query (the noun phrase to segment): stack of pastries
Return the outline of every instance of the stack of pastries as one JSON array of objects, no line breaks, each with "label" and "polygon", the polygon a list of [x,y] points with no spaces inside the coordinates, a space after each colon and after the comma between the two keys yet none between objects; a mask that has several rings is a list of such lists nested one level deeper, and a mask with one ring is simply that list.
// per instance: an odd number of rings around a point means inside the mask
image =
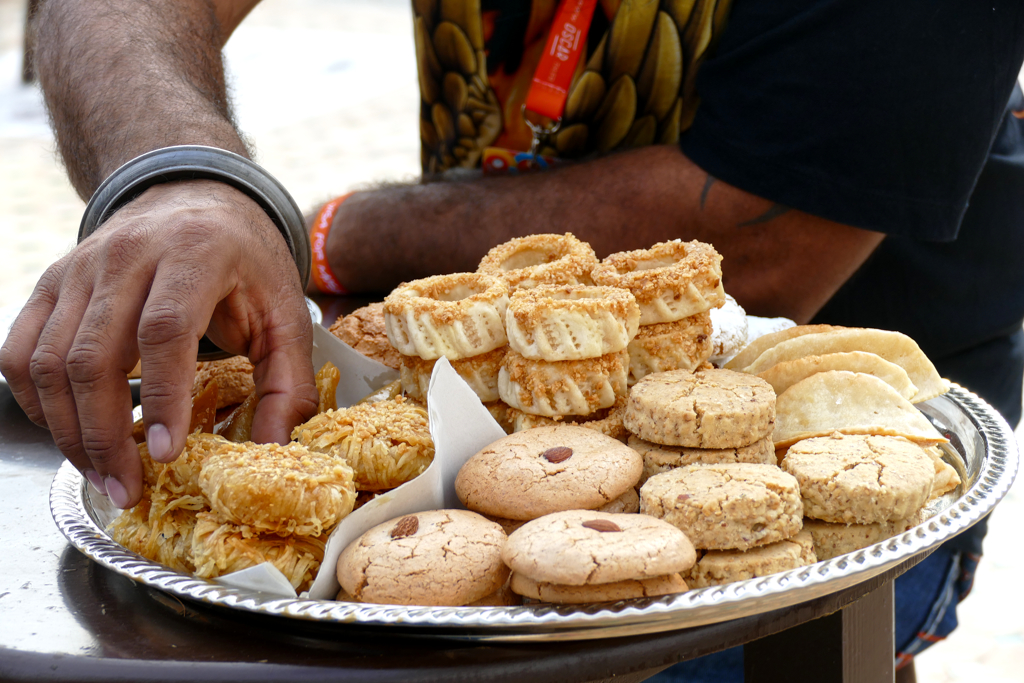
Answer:
[{"label": "stack of pastries", "polygon": [[703,365],[712,353],[712,327],[710,310],[725,305],[726,298],[722,284],[721,257],[711,245],[695,241],[687,242],[672,241],[657,244],[648,249],[611,254],[591,274],[595,283],[628,290],[635,296],[640,308],[640,328],[629,346],[629,383],[630,387],[648,374],[677,369],[695,370]]},{"label": "stack of pastries", "polygon": [[[112,538],[134,552],[172,568],[206,578],[214,578],[266,562],[279,569],[297,591],[309,589],[319,570],[330,531],[358,505],[419,475],[432,462],[434,451],[424,408],[400,396],[334,410],[322,399],[320,413],[294,429],[290,444],[252,444],[248,428],[256,403],[254,393],[223,421],[215,422],[219,376],[210,369],[193,401],[193,433],[188,436],[183,454],[169,464],[158,463],[149,456],[147,444],[140,438],[139,451],[144,473],[142,502],[118,516],[108,528]],[[323,397],[333,393],[339,373],[330,363],[317,376]],[[229,388],[239,362],[218,362],[228,373]]]},{"label": "stack of pastries", "polygon": [[[918,524],[929,501],[957,487],[960,479],[936,448],[944,439],[911,403],[940,395],[947,386],[911,339],[895,333],[819,326],[794,327],[758,338],[721,369],[706,362],[713,350],[710,312],[727,302],[722,287],[721,258],[709,244],[675,241],[598,260],[590,246],[569,234],[521,237],[491,249],[476,272],[437,276],[402,284],[382,304],[361,309],[331,328],[355,349],[401,369],[400,389],[346,409],[333,407],[337,370],[327,366],[320,374],[321,412],[295,429],[287,446],[251,444],[236,415],[222,423],[201,419],[182,456],[167,466],[153,462],[140,442],[146,477],[144,500],[109,526],[112,536],[128,548],[176,569],[209,578],[270,561],[299,591],[308,587],[320,569],[327,535],[353,508],[421,474],[434,458],[425,403],[434,364],[444,356],[510,434],[467,460],[455,482],[456,495],[468,511],[444,510],[398,517],[367,532],[344,551],[337,570],[344,600],[406,604],[514,604],[520,600],[574,603],[660,595],[789,570],[862,547]],[[687,550],[666,563],[652,563],[630,539],[639,534]],[[196,391],[217,390],[212,367],[203,367]],[[608,561],[596,570],[587,557],[606,552]],[[251,393],[237,413],[256,407]]]}]

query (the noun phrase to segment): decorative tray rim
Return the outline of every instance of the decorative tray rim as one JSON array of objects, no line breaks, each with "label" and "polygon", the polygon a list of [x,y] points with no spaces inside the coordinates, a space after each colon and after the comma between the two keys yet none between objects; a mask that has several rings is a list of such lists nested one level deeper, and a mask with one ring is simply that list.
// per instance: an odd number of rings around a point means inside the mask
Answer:
[{"label": "decorative tray rim", "polygon": [[980,469],[972,485],[947,507],[909,531],[854,552],[793,570],[664,597],[580,606],[530,605],[511,607],[431,607],[380,605],[282,597],[232,587],[181,573],[132,553],[109,538],[90,513],[85,481],[69,462],[63,462],[50,487],[50,509],[57,526],[70,543],[95,562],[148,587],[188,600],[238,611],[346,627],[387,627],[418,631],[432,636],[481,640],[571,640],[639,635],[709,624],[763,613],[831,594],[866,581],[933,548],[971,526],[991,510],[1008,491],[1018,468],[1017,443],[1008,425],[994,409],[972,393],[953,383],[949,393],[933,401],[950,400],[967,418],[983,440],[985,451]]}]

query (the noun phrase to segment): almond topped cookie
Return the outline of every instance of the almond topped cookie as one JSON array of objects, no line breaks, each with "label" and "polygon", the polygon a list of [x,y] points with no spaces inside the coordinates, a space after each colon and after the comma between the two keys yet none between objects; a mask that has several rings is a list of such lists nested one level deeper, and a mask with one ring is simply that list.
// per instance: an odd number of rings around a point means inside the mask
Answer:
[{"label": "almond topped cookie", "polygon": [[641,476],[642,460],[637,453],[617,440],[590,429],[573,426],[537,428],[515,433],[492,443],[469,459],[459,471],[455,484],[456,492],[461,502],[468,508],[484,514],[507,519],[530,520],[552,512],[574,509],[592,510],[620,497],[635,485]]},{"label": "almond topped cookie", "polygon": [[347,546],[339,558],[337,570],[339,582],[346,594],[358,601],[385,604],[452,606],[465,605],[492,595],[503,586],[508,576],[508,571],[500,556],[506,537],[500,526],[472,512],[461,510],[434,510],[403,516],[374,527]]},{"label": "almond topped cookie", "polygon": [[571,510],[551,514],[527,523],[511,535],[502,552],[502,558],[513,572],[538,582],[577,586],[612,583],[622,581],[648,579],[688,570],[696,560],[696,553],[686,536],[671,524],[645,515],[601,513],[597,511]]}]

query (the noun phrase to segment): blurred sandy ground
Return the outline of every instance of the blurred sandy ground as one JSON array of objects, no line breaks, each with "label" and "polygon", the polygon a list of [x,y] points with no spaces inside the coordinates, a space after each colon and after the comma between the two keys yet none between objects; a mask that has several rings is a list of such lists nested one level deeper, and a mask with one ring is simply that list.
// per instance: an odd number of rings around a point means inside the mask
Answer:
[{"label": "blurred sandy ground", "polygon": [[[287,186],[303,209],[373,181],[413,179],[419,174],[416,78],[408,0],[266,0],[247,20],[226,47],[240,125],[256,144],[258,159]],[[19,84],[24,0],[0,0],[0,256],[0,309],[21,306],[46,266],[73,246],[84,205],[65,179],[36,89]],[[1024,563],[1024,548],[1017,525],[1024,519],[1023,485],[1017,484],[995,514],[972,596],[961,607],[961,626],[948,641],[938,644],[917,659],[918,681],[932,683],[1024,683],[1024,595],[1017,578]]]}]

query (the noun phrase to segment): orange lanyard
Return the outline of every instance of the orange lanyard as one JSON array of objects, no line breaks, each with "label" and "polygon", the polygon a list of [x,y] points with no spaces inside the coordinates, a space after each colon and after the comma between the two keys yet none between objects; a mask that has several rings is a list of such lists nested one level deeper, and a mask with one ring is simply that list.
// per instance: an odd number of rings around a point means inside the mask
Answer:
[{"label": "orange lanyard", "polygon": [[[524,119],[533,132],[533,143],[531,152],[535,153],[542,138],[556,132],[560,126],[569,88],[578,63],[586,44],[586,39],[597,0],[562,0],[550,29],[546,45],[532,80],[523,108]],[[544,125],[533,124],[526,115],[528,111],[552,122]]]}]

